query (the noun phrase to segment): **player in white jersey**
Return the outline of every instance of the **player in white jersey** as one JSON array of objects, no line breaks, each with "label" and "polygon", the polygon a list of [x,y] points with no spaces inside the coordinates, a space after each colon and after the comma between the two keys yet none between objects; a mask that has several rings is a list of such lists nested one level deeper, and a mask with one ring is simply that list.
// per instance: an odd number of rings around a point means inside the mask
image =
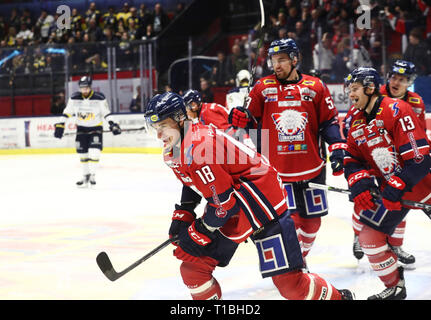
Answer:
[{"label": "player in white jersey", "polygon": [[103,149],[103,121],[107,120],[111,131],[115,135],[121,134],[121,130],[118,124],[110,120],[111,113],[105,96],[99,92],[94,92],[91,88],[92,78],[85,76],[80,79],[78,83],[80,91],[73,93],[69,99],[66,107],[63,112],[62,116],[66,118],[64,122],[55,123],[55,137],[61,139],[63,135],[66,122],[73,118],[75,119],[77,127],[76,140],[76,150],[80,157],[83,173],[83,179],[77,182],[77,187],[87,187],[89,182],[93,187],[96,183],[95,178],[96,169],[99,162],[101,150]]},{"label": "player in white jersey", "polygon": [[249,89],[249,84],[251,80],[251,75],[249,71],[244,69],[239,71],[236,76],[236,87],[230,90],[229,91],[226,96],[226,105],[229,111],[233,108],[240,106],[244,106],[245,99],[248,97]]}]

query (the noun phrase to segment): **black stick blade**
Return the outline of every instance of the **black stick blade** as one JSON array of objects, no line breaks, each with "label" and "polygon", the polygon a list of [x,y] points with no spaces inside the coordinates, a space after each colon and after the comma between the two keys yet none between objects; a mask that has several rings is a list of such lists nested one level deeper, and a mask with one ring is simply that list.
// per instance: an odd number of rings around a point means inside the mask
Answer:
[{"label": "black stick blade", "polygon": [[109,280],[114,281],[118,279],[119,277],[118,273],[114,270],[113,266],[106,252],[101,252],[96,256],[96,261],[99,267],[103,273]]}]

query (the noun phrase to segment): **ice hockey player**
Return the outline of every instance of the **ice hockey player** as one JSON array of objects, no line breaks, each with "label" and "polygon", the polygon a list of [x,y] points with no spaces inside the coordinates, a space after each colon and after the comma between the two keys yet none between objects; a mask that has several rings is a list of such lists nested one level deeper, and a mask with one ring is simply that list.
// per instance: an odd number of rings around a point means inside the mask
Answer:
[{"label": "ice hockey player", "polygon": [[[387,83],[380,88],[380,92],[382,96],[387,96],[394,98],[400,99],[409,103],[412,109],[418,118],[425,131],[426,131],[425,112],[425,106],[422,99],[418,94],[408,90],[413,83],[416,77],[415,65],[410,62],[402,60],[396,60],[389,71]],[[406,269],[414,269],[415,257],[408,253],[402,249],[406,225],[405,218],[397,227],[392,235],[388,239],[389,244],[397,255],[399,261],[404,265]],[[353,252],[355,257],[359,260],[363,257],[363,252],[360,246],[358,237],[362,224],[359,220],[359,213],[355,207],[352,217],[354,235]],[[352,115],[359,112],[353,105],[346,116],[344,122],[343,133],[347,138],[347,131],[351,124]]]},{"label": "ice hockey player", "polygon": [[171,237],[178,236],[177,247],[173,254],[182,261],[180,271],[184,283],[189,289],[193,299],[221,299],[222,293],[221,286],[213,276],[213,272],[217,266],[223,267],[228,265],[239,244],[250,237],[257,247],[260,263],[260,270],[263,277],[271,277],[282,296],[288,299],[353,299],[353,294],[349,289],[338,290],[316,274],[302,272],[303,260],[293,221],[287,209],[286,194],[276,171],[261,155],[213,126],[206,126],[198,122],[186,121],[186,108],[182,97],[175,93],[168,92],[153,97],[147,105],[145,116],[150,126],[156,130],[158,139],[163,142],[164,161],[183,184],[193,188],[207,200],[203,215],[198,218],[192,207],[174,211],[169,232]]},{"label": "ice hockey player", "polygon": [[94,186],[96,183],[95,176],[97,167],[103,147],[103,120],[108,121],[110,129],[115,136],[122,133],[119,125],[111,120],[111,113],[106,99],[103,93],[93,91],[91,87],[92,83],[91,77],[87,76],[82,76],[78,82],[79,89],[81,90],[72,94],[62,115],[66,120],[55,124],[55,128],[54,137],[61,139],[63,136],[66,123],[72,119],[75,119],[77,127],[76,138],[76,150],[80,157],[83,174],[83,178],[76,183],[78,187]]},{"label": "ice hockey player", "polygon": [[249,81],[252,81],[250,71],[243,69],[238,72],[235,79],[236,85],[233,89],[229,90],[226,96],[226,105],[229,111],[233,108],[239,106],[244,106],[247,96],[248,98],[249,91],[252,85]]},{"label": "ice hockey player", "polygon": [[354,113],[350,121],[350,128],[348,132],[346,156],[344,161],[345,175],[353,201],[359,212],[359,220],[363,225],[359,233],[359,242],[374,271],[387,288],[381,292],[369,297],[370,300],[398,300],[407,298],[402,266],[398,266],[398,257],[388,243],[388,239],[407,214],[411,208],[400,204],[402,199],[431,203],[430,146],[418,117],[407,102],[397,99],[382,96],[379,91],[381,80],[377,71],[372,68],[359,68],[352,71],[345,80],[349,98],[358,112]]},{"label": "ice hockey player", "polygon": [[270,45],[268,54],[275,74],[264,77],[257,81],[250,92],[247,109],[240,106],[231,110],[229,117],[230,122],[236,127],[260,127],[262,132],[261,137],[269,137],[258,146],[258,150],[264,155],[268,154],[270,163],[278,170],[288,196],[288,207],[294,212],[292,216],[295,222],[304,257],[307,255],[313,244],[321,224],[321,217],[327,215],[328,211],[327,191],[308,187],[308,182],[325,184],[326,174],[326,158],[323,154],[324,147],[324,140],[329,146],[331,167],[333,175],[341,175],[343,171],[343,164],[345,141],[340,134],[338,120],[338,113],[328,89],[324,83],[318,78],[303,74],[296,69],[299,57],[299,50],[294,40],[290,39],[273,40]]}]

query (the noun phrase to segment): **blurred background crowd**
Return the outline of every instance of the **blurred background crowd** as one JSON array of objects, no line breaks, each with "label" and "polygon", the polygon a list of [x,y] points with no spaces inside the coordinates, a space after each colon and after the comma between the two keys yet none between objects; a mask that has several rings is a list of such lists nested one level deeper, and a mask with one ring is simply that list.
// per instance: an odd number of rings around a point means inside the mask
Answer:
[{"label": "blurred background crowd", "polygon": [[53,6],[43,6],[43,2],[29,1],[0,1],[0,35],[0,96],[7,95],[8,90],[19,88],[17,75],[51,74],[42,81],[33,80],[33,92],[35,87],[48,87],[53,96],[53,108],[56,101],[64,99],[64,77],[55,82],[55,73],[65,71],[64,53],[46,48],[61,48],[67,50],[68,68],[71,74],[106,72],[110,67],[106,47],[112,44],[115,48],[116,70],[136,70],[139,60],[139,48],[135,43],[153,41],[154,67],[157,73],[157,91],[188,89],[189,83],[171,83],[169,76],[169,68],[176,59],[187,57],[189,53],[186,45],[177,43],[175,39],[184,43],[191,38],[193,47],[192,54],[214,57],[211,64],[195,75],[193,86],[204,93],[205,100],[212,100],[213,88],[235,86],[235,76],[242,69],[250,69],[256,63],[256,79],[271,73],[267,59],[267,48],[272,40],[287,37],[295,39],[301,51],[300,72],[319,75],[326,83],[342,83],[345,76],[349,71],[359,66],[372,66],[385,75],[392,62],[398,58],[414,62],[419,76],[431,76],[431,0],[307,0],[303,1],[287,0],[264,0],[266,15],[266,25],[263,31],[263,45],[259,47],[258,43],[261,36],[259,4],[257,0],[215,1],[220,8],[217,19],[205,25],[205,20],[211,20],[203,11],[192,10],[200,2],[210,6],[211,1],[201,0],[167,1],[76,1],[70,2],[71,16],[69,29],[59,28],[58,21],[61,15],[54,10],[62,1],[51,1]]}]

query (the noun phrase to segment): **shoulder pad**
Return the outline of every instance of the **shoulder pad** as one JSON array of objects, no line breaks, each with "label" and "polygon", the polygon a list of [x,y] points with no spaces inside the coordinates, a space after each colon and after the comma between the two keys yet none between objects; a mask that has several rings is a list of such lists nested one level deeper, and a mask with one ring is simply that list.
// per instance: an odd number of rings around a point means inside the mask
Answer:
[{"label": "shoulder pad", "polygon": [[83,98],[81,92],[77,91],[79,92],[74,92],[71,96],[70,98],[74,100],[83,100]]},{"label": "shoulder pad", "polygon": [[100,92],[94,92],[94,93],[90,99],[91,100],[104,100],[106,99],[104,94]]}]

